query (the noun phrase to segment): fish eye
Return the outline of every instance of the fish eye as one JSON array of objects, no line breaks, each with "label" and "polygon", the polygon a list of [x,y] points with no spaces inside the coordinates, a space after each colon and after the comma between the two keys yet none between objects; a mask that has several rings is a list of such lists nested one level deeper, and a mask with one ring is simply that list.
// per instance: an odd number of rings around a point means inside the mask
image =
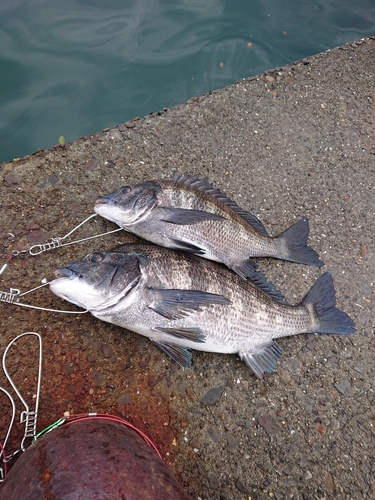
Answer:
[{"label": "fish eye", "polygon": [[121,188],[120,189],[121,194],[127,194],[131,191],[131,187],[130,186],[126,186]]},{"label": "fish eye", "polygon": [[101,262],[104,258],[102,254],[98,253],[93,253],[88,256],[88,261],[92,263],[94,263]]}]

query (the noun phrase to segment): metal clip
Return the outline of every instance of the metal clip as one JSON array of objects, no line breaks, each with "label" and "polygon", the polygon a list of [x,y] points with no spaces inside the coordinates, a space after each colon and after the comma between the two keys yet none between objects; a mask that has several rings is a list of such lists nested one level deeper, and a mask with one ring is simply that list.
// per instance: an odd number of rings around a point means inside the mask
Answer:
[{"label": "metal clip", "polygon": [[[25,443],[28,438],[34,439],[36,435],[36,427],[40,392],[41,380],[42,358],[42,343],[41,336],[35,332],[27,332],[18,336],[10,342],[4,352],[2,362],[4,372],[11,385],[24,406],[25,410],[21,414],[20,422],[25,424],[25,429],[23,439],[22,439],[19,451],[26,451]],[[39,356],[38,377],[36,393],[35,409],[31,412],[28,405],[10,376],[6,366],[6,356],[12,344],[22,337],[27,335],[34,335],[38,338],[39,344]]]},{"label": "metal clip", "polygon": [[12,288],[10,288],[10,292],[6,292],[0,291],[0,302],[2,302],[13,303],[15,299],[19,294],[20,296],[20,290]]},{"label": "metal clip", "polygon": [[[54,237],[42,244],[37,244],[23,250],[13,250],[11,254],[8,258],[5,263],[0,269],[0,275],[4,272],[11,260],[21,254],[29,253],[30,255],[35,256],[50,250],[61,247],[79,243],[110,234],[121,231],[121,226],[116,229],[96,235],[65,243],[62,242],[90,219],[97,216],[97,214],[92,214],[81,222],[64,236],[62,237]],[[0,292],[0,301],[7,302],[13,302],[13,297],[7,292]]]},{"label": "metal clip", "polygon": [[80,311],[59,310],[57,309],[46,308],[38,306],[33,306],[33,305],[20,302],[19,298],[49,284],[49,282],[45,282],[45,283],[25,292],[24,291],[21,295],[20,290],[12,288],[11,287],[10,292],[6,292],[0,291],[0,302],[4,302],[22,307],[51,312],[63,313],[68,314],[83,314],[89,311],[88,310]]},{"label": "metal clip", "polygon": [[51,241],[41,244],[33,245],[33,246],[29,248],[28,253],[31,255],[35,256],[40,254],[46,251],[50,250],[63,246],[61,242],[61,240],[64,238],[56,237],[55,238],[51,238]]},{"label": "metal clip", "polygon": [[80,223],[64,236],[62,237],[57,237],[53,238],[48,242],[41,244],[34,245],[27,250],[29,254],[34,256],[43,253],[43,252],[57,248],[83,242],[92,239],[123,230],[121,227],[101,234],[88,237],[66,243],[61,242],[68,237],[78,229],[90,219],[97,216],[97,214],[92,214]]}]

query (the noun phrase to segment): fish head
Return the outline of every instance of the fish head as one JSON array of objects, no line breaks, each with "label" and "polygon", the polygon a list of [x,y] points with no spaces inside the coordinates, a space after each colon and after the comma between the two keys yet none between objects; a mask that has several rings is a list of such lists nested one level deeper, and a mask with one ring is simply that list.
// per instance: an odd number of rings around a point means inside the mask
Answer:
[{"label": "fish head", "polygon": [[106,310],[114,306],[121,300],[130,295],[140,282],[142,275],[138,258],[136,254],[112,251],[110,252],[95,252],[87,255],[81,259],[69,264],[65,267],[57,269],[54,273],[56,278],[50,284],[51,291],[61,298],[92,312]]},{"label": "fish head", "polygon": [[151,210],[157,205],[158,201],[157,196],[162,187],[155,182],[152,181],[131,186],[124,186],[109,194],[98,198],[94,207],[95,212],[105,218],[117,224],[121,227],[139,222],[148,215]]}]

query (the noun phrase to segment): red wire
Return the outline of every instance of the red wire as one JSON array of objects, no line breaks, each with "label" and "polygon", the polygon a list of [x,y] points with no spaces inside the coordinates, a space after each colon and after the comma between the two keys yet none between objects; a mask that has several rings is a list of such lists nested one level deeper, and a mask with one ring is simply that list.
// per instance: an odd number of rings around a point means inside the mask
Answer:
[{"label": "red wire", "polygon": [[67,419],[66,424],[71,424],[76,421],[91,420],[89,419],[99,418],[120,423],[129,427],[136,431],[144,440],[147,444],[153,448],[162,460],[162,456],[150,438],[132,424],[129,422],[119,417],[111,415],[103,414],[79,414],[77,415],[70,415]]},{"label": "red wire", "polygon": [[13,258],[14,257],[13,252],[8,258],[6,262],[6,264],[10,264],[9,263]]}]

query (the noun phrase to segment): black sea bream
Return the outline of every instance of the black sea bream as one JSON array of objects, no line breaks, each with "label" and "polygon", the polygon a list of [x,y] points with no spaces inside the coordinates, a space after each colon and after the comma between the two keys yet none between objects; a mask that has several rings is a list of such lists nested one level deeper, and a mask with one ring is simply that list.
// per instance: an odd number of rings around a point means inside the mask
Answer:
[{"label": "black sea bream", "polygon": [[244,278],[252,278],[254,274],[253,262],[249,261],[250,257],[272,257],[317,266],[323,265],[316,252],[306,245],[309,231],[308,218],[303,218],[276,237],[270,237],[261,221],[255,216],[243,210],[206,180],[184,174],[176,175],[172,181],[158,180],[120,188],[112,193],[97,199],[94,209],[96,213],[109,220],[114,222],[124,229],[154,243],[175,250],[182,250],[214,261],[221,262]]},{"label": "black sea bream", "polygon": [[92,253],[75,262],[55,271],[56,280],[50,282],[50,288],[57,296],[88,310],[99,319],[128,329],[148,337],[160,348],[184,368],[191,365],[191,349],[221,353],[236,353],[262,379],[264,372],[272,372],[283,349],[272,339],[310,332],[346,334],[355,333],[354,323],[346,314],[335,307],[335,293],[332,279],[328,272],[322,275],[302,301],[296,305],[287,305],[276,291],[271,291],[272,297],[258,286],[235,275],[222,265],[179,252],[148,244],[125,245],[114,251]]}]

